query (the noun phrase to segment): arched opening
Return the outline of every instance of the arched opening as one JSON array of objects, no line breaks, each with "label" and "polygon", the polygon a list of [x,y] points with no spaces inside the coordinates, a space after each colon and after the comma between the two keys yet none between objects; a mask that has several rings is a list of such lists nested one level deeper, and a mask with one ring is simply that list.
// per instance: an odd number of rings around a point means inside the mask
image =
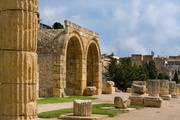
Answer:
[{"label": "arched opening", "polygon": [[76,90],[80,88],[78,88],[78,85],[79,87],[78,82],[82,80],[82,51],[80,43],[77,37],[71,37],[69,41],[67,46],[66,57],[66,84],[65,93],[68,95],[74,95],[76,94]]},{"label": "arched opening", "polygon": [[87,79],[86,84],[88,86],[94,86],[98,87],[97,86],[96,82],[97,84],[99,80],[99,71],[98,56],[98,51],[96,45],[93,43],[91,43],[88,49],[87,60],[87,77],[86,81]]}]

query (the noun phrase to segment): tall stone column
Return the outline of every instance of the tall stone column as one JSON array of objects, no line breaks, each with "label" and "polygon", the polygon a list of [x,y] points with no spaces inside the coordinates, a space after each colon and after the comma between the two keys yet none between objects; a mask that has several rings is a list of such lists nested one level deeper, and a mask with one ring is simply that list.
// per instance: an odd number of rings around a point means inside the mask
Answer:
[{"label": "tall stone column", "polygon": [[36,52],[37,46],[37,30],[38,20],[37,16],[38,4],[38,0],[0,0],[0,84],[0,106],[1,104],[0,111],[0,120],[33,120],[37,119],[37,102],[36,104],[37,97],[36,93],[37,85],[37,56]]}]

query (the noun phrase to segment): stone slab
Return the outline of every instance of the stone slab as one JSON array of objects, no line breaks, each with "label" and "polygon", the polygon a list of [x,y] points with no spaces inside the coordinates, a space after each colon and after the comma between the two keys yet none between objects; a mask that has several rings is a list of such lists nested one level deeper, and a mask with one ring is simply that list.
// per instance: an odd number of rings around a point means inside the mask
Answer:
[{"label": "stone slab", "polygon": [[171,95],[170,94],[168,95],[161,95],[160,97],[164,100],[170,100],[171,99]]},{"label": "stone slab", "polygon": [[130,96],[129,98],[131,101],[131,105],[135,105],[144,106],[144,97],[138,96]]},{"label": "stone slab", "polygon": [[103,115],[93,114],[90,116],[74,116],[73,113],[68,114],[61,115],[57,118],[61,119],[68,120],[102,120],[108,117],[108,115]]},{"label": "stone slab", "polygon": [[149,96],[148,97],[144,97],[144,107],[155,107],[160,108],[163,100],[159,97],[155,97]]}]

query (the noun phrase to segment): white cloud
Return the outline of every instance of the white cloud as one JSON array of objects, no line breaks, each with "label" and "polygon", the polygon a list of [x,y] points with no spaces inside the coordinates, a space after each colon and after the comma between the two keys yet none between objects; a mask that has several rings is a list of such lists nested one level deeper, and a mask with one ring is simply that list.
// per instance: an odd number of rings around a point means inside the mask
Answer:
[{"label": "white cloud", "polygon": [[[179,54],[177,50],[174,50],[175,48],[179,50],[178,44],[180,37],[180,9],[178,1],[171,1],[167,0],[159,1],[153,0],[149,1],[139,0],[123,1],[119,1],[97,0],[99,1],[91,0],[87,0],[86,2],[83,0],[79,0],[73,3],[73,1],[69,2],[64,0],[60,1],[56,0],[56,3],[62,3],[60,6],[48,4],[48,6],[41,7],[41,16],[43,17],[43,21],[45,20],[48,22],[62,21],[67,19],[89,29],[99,33],[100,37],[100,45],[102,53],[109,53],[113,52],[118,55],[128,56],[135,52],[144,54],[148,54],[153,50],[157,54],[163,54],[163,53],[168,55],[173,54]],[[43,1],[50,1],[46,0],[40,0]]]}]

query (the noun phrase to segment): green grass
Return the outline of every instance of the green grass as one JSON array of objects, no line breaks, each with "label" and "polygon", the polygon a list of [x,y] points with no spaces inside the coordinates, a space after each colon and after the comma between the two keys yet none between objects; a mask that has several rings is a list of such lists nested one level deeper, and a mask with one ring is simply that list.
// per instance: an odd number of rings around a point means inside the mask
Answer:
[{"label": "green grass", "polygon": [[[103,110],[102,107],[114,107],[114,104],[105,103],[103,104],[97,104],[92,106],[92,114],[96,114],[107,115],[110,117],[113,117],[117,115],[122,113],[126,113],[126,111],[122,110],[113,110],[109,109],[107,110]],[[73,109],[71,108],[67,108],[69,109],[63,109],[51,111],[43,112],[38,114],[38,117],[41,118],[56,118],[61,115],[64,114],[73,113]],[[130,108],[139,108],[139,106],[133,106]]]},{"label": "green grass", "polygon": [[91,100],[98,99],[94,97],[82,96],[70,96],[68,97],[62,97],[64,98],[55,97],[40,99],[39,99],[37,103],[40,104],[47,104],[60,103],[67,102],[71,102],[76,99],[81,100]]},{"label": "green grass", "polygon": [[130,108],[136,108],[138,110],[145,108],[143,106],[133,105],[131,106],[127,107]]}]

